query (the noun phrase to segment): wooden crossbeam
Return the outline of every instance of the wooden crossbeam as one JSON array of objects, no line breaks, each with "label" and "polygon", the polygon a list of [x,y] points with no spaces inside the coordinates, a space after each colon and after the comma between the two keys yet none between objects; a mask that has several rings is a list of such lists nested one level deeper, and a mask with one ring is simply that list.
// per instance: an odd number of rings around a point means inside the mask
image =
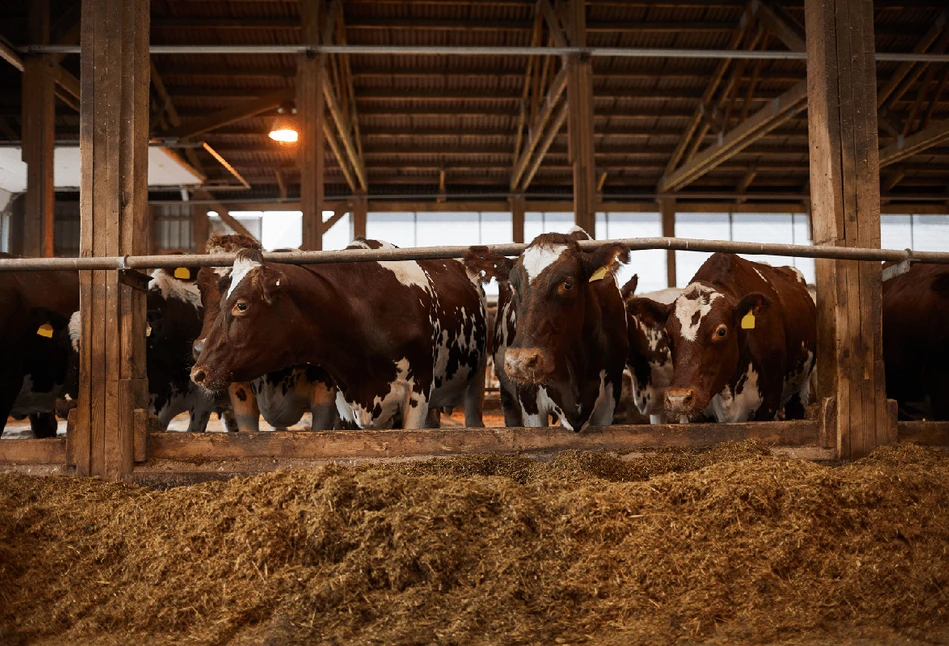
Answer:
[{"label": "wooden crossbeam", "polygon": [[751,7],[752,11],[791,51],[804,52],[806,48],[804,29],[782,6],[770,0],[752,0]]},{"label": "wooden crossbeam", "polygon": [[549,1],[550,0],[538,0],[537,8],[544,19],[547,25],[554,42],[557,47],[567,47],[567,40],[559,20]]},{"label": "wooden crossbeam", "polygon": [[568,115],[568,106],[565,101],[561,106],[548,129],[543,139],[539,144],[533,161],[530,167],[524,175],[520,186],[520,190],[526,190],[530,184],[534,176],[538,170],[547,152],[556,136],[562,128]]},{"label": "wooden crossbeam", "polygon": [[345,114],[341,110],[338,98],[328,79],[324,79],[323,85],[323,94],[326,102],[326,106],[336,126],[337,133],[348,160],[358,180],[360,188],[364,190],[368,190],[368,181],[364,162],[355,145],[350,134],[349,124]]},{"label": "wooden crossbeam", "polygon": [[544,129],[566,88],[567,82],[567,68],[563,67],[555,77],[545,98],[543,106],[538,115],[536,122],[531,126],[529,138],[522,152],[515,162],[512,173],[510,185],[512,190],[517,187],[540,140],[544,138]]},{"label": "wooden crossbeam", "polygon": [[347,183],[352,191],[357,192],[357,188],[356,181],[349,166],[346,154],[340,147],[332,128],[327,120],[323,118],[322,125],[325,141],[330,147],[338,163],[338,165],[345,178]]},{"label": "wooden crossbeam", "polygon": [[897,163],[949,140],[949,119],[934,123],[933,124],[907,137],[898,137],[896,141],[880,150],[880,166],[882,167]]},{"label": "wooden crossbeam", "polygon": [[725,135],[718,144],[714,144],[674,172],[664,174],[659,183],[659,192],[671,192],[682,188],[743,150],[806,108],[807,96],[807,81],[801,81],[790,90],[776,99]]},{"label": "wooden crossbeam", "polygon": [[282,104],[295,98],[295,90],[291,87],[219,111],[198,119],[184,123],[180,126],[170,129],[163,134],[167,137],[183,139],[195,136],[215,129],[268,111],[278,107]]},{"label": "wooden crossbeam", "polygon": [[[882,108],[889,98],[896,90],[916,64],[912,62],[905,62],[900,64],[889,80],[877,93],[877,109]],[[943,10],[926,33],[913,48],[913,53],[917,54],[926,52],[939,36],[945,27],[949,18],[949,10]]]}]

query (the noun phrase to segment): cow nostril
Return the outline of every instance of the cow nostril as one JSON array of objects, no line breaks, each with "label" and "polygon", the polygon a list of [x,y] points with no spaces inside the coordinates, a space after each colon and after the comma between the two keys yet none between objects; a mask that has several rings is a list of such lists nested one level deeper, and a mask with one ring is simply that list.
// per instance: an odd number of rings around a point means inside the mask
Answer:
[{"label": "cow nostril", "polygon": [[206,374],[203,370],[199,370],[192,374],[192,380],[197,384],[202,383],[206,378]]},{"label": "cow nostril", "polygon": [[684,404],[691,404],[693,400],[693,392],[690,391],[684,395],[682,400]]}]

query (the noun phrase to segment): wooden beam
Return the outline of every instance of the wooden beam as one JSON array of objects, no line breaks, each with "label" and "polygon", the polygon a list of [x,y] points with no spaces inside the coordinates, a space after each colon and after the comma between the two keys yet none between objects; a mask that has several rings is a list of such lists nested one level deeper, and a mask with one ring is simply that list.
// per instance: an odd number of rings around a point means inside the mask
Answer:
[{"label": "wooden beam", "polygon": [[725,135],[718,143],[712,145],[673,173],[664,174],[659,183],[659,192],[669,192],[679,190],[743,150],[805,109],[807,104],[807,81],[801,81],[790,90]]},{"label": "wooden beam", "polygon": [[164,137],[183,139],[195,136],[218,128],[274,109],[285,103],[294,99],[295,93],[294,88],[287,88],[219,111],[198,119],[184,123],[163,133]]},{"label": "wooden beam", "polygon": [[324,221],[322,229],[324,233],[330,229],[340,221],[349,211],[344,208],[340,208],[335,210],[333,215],[328,220]]},{"label": "wooden beam", "polygon": [[554,43],[558,47],[567,47],[567,37],[553,8],[548,0],[538,0],[536,7],[545,20]]},{"label": "wooden beam", "polygon": [[357,195],[354,200],[353,211],[353,237],[366,237],[368,206],[368,201],[366,195]]},{"label": "wooden beam", "polygon": [[[528,109],[528,100],[529,96],[536,64],[538,60],[538,56],[532,56],[527,58],[527,65],[524,74],[523,88],[521,98],[520,108],[516,130],[514,152],[515,160],[521,150],[524,129],[527,123]],[[532,48],[540,45],[542,34],[542,27],[541,16],[535,5],[534,29],[532,33],[531,44]]]},{"label": "wooden beam", "polygon": [[935,123],[907,137],[899,136],[896,141],[883,148],[879,153],[879,165],[883,167],[903,161],[930,148],[941,144],[949,140],[949,118]]},{"label": "wooden beam", "polygon": [[337,135],[345,151],[349,162],[358,179],[361,190],[368,190],[368,181],[364,162],[350,134],[350,126],[347,118],[340,108],[339,101],[331,85],[323,74],[322,91],[326,106],[336,126]]},{"label": "wooden beam", "polygon": [[[877,133],[876,92],[872,0],[804,0],[807,32],[808,115],[810,139],[810,183],[815,244],[880,248],[879,151]],[[840,459],[860,458],[881,444],[894,442],[896,429],[889,423],[882,355],[881,272],[880,263],[817,260],[818,328],[818,393],[830,400],[837,413],[831,438]]]},{"label": "wooden beam", "polygon": [[[85,0],[82,5],[81,32],[81,185],[80,196],[81,224],[80,256],[138,255],[145,252],[147,224],[147,175],[149,44],[149,1],[130,3],[120,0]],[[145,292],[120,281],[118,271],[82,271],[80,278],[80,305],[82,325],[79,390],[73,455],[77,474],[120,479],[132,472],[135,424],[144,422],[149,395],[145,370]]]},{"label": "wooden beam", "polygon": [[227,224],[235,233],[244,235],[256,240],[256,236],[254,236],[237,220],[231,215],[227,207],[215,200],[214,196],[208,190],[199,190],[194,192],[194,197],[199,200],[206,201],[214,201],[211,206],[225,224]]},{"label": "wooden beam", "polygon": [[555,138],[561,130],[569,112],[567,103],[563,103],[548,128],[544,137],[538,145],[534,159],[529,168],[522,178],[519,190],[526,191],[544,159],[544,158]]},{"label": "wooden beam", "polygon": [[[661,198],[659,201],[659,206],[661,218],[662,234],[663,237],[675,237],[676,203],[674,199],[668,198]],[[676,262],[676,251],[667,248],[666,253],[667,277],[667,287],[677,287]]]},{"label": "wooden beam", "polygon": [[[22,84],[22,120],[23,140],[22,159],[27,165],[27,185],[24,221],[24,241],[23,254],[32,257],[52,257],[54,253],[54,212],[55,193],[53,179],[55,128],[55,69],[48,55],[28,57],[24,62]],[[30,3],[29,16],[31,42],[45,44],[49,42],[49,0],[39,0]]]},{"label": "wooden beam", "polygon": [[206,205],[192,205],[193,242],[193,246],[196,253],[204,253],[209,236],[209,228],[208,209]]},{"label": "wooden beam", "polygon": [[[569,122],[568,129],[569,155],[573,170],[573,184],[575,224],[581,227],[591,236],[595,237],[596,174],[594,148],[594,129],[593,76],[590,58],[586,56],[572,56],[567,59],[568,80],[567,101]],[[586,47],[585,0],[569,0],[566,8],[568,34],[572,47]]]},{"label": "wooden beam", "polygon": [[509,207],[512,213],[512,241],[516,243],[524,243],[524,229],[526,205],[526,201],[523,195],[515,195],[509,199]]},{"label": "wooden beam", "polygon": [[563,67],[555,77],[545,97],[543,107],[538,114],[536,122],[531,125],[528,140],[520,156],[515,161],[512,172],[510,186],[511,190],[516,189],[539,142],[544,137],[544,129],[567,85],[567,67]]},{"label": "wooden beam", "polygon": [[279,199],[287,199],[287,186],[284,174],[279,168],[274,171],[279,191]]},{"label": "wooden beam", "polygon": [[[917,63],[911,62],[903,62],[897,68],[889,80],[878,92],[876,103],[877,109],[882,108],[890,97]],[[918,54],[926,52],[943,31],[949,19],[949,10],[944,9],[938,16],[924,36],[916,44],[913,49],[913,53]]]},{"label": "wooden beam", "polygon": [[[324,135],[323,130],[324,118],[324,98],[332,94],[325,91],[326,79],[325,54],[312,57],[301,53],[297,59],[298,70],[297,83],[297,109],[301,127],[298,148],[298,160],[301,177],[300,187],[303,228],[301,248],[305,250],[322,250],[324,194]],[[325,3],[321,0],[300,3],[300,12],[303,29],[303,43],[315,45],[320,43],[320,13],[325,11]],[[337,121],[338,132],[345,139],[341,122]]]},{"label": "wooden beam", "polygon": [[791,51],[800,52],[806,51],[804,28],[780,5],[770,0],[752,0],[751,5],[752,13],[776,35]]}]

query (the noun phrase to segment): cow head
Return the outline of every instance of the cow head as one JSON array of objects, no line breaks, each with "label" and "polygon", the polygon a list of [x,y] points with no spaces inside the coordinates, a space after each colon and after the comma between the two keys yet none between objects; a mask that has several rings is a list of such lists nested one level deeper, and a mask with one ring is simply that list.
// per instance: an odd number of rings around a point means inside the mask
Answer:
[{"label": "cow head", "polygon": [[600,317],[599,308],[588,308],[587,304],[597,299],[592,293],[598,280],[614,281],[613,272],[620,262],[628,262],[628,249],[620,245],[606,245],[588,253],[580,248],[577,235],[552,233],[537,236],[510,269],[508,277],[511,287],[517,322],[516,334],[505,355],[505,371],[515,381],[523,383],[539,383],[547,380],[557,369],[558,359],[574,356],[579,341],[583,340],[584,329],[589,317]]},{"label": "cow head", "polygon": [[[213,321],[206,329],[198,359],[191,372],[191,379],[198,385],[212,391],[221,391],[232,381],[249,381],[263,374],[287,352],[282,335],[267,332],[278,327],[278,321],[283,323],[297,319],[293,304],[283,293],[286,287],[286,280],[283,272],[272,265],[264,263],[260,250],[252,249],[239,251],[227,281],[226,290],[220,293],[220,306]],[[223,287],[226,281],[222,280],[218,287]],[[289,359],[285,365],[293,365]]]},{"label": "cow head", "polygon": [[671,381],[673,368],[669,337],[664,329],[672,307],[645,297],[630,297],[626,301],[629,347],[627,362],[632,374],[636,405],[643,415],[655,415],[661,413],[664,405],[664,391]]},{"label": "cow head", "polygon": [[722,391],[737,369],[740,355],[754,330],[756,318],[766,313],[772,306],[771,300],[762,293],[751,293],[738,300],[719,291],[711,284],[696,281],[687,287],[673,304],[666,325],[666,331],[672,345],[674,372],[671,384],[665,391],[665,408],[672,416],[692,418],[702,413],[715,395]]}]

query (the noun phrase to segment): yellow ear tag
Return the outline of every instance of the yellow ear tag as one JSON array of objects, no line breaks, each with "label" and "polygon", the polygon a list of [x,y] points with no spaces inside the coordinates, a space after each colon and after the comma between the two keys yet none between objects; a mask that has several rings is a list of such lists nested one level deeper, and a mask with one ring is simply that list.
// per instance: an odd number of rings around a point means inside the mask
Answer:
[{"label": "yellow ear tag", "polygon": [[43,337],[48,338],[53,338],[53,327],[49,323],[45,323],[37,329],[36,334]]},{"label": "yellow ear tag", "polygon": [[602,279],[606,276],[609,271],[609,267],[605,265],[598,269],[593,273],[589,279],[589,282],[594,282]]},{"label": "yellow ear tag", "polygon": [[174,272],[174,277],[178,279],[189,280],[191,277],[190,270],[185,267],[177,267]]},{"label": "yellow ear tag", "polygon": [[741,323],[741,329],[755,329],[755,318],[753,313],[750,309],[747,314],[742,318]]},{"label": "yellow ear tag", "polygon": [[152,329],[150,325],[146,323],[146,337],[150,337],[151,333],[152,333]]}]

